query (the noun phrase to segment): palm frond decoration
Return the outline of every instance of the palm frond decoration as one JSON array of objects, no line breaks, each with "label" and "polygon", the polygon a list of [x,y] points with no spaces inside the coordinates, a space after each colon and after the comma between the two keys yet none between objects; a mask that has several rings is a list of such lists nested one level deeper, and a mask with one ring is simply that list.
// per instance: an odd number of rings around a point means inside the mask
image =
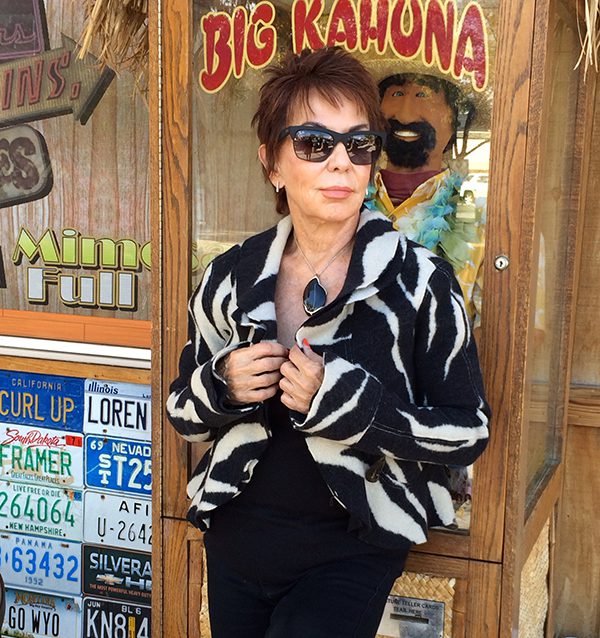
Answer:
[{"label": "palm frond decoration", "polygon": [[600,0],[585,0],[583,8],[582,7],[583,2],[579,0],[577,4],[578,12],[584,22],[585,28],[584,33],[578,20],[579,35],[582,49],[575,68],[578,68],[583,62],[584,66],[584,81],[587,74],[588,68],[592,67],[598,72],[598,50],[600,47],[600,31],[599,27],[600,15]]},{"label": "palm frond decoration", "polygon": [[86,8],[86,23],[79,42],[81,46],[80,56],[82,57],[91,50],[102,62],[117,71],[127,69],[134,75],[139,88],[143,90],[146,84],[149,46],[148,41],[148,0],[84,0]]}]

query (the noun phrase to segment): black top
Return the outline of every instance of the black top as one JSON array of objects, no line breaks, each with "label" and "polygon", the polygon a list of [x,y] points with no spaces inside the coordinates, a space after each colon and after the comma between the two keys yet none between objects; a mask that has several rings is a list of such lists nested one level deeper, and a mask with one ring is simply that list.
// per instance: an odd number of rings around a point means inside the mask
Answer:
[{"label": "black top", "polygon": [[215,510],[211,515],[211,524],[204,538],[208,549],[241,575],[254,580],[272,583],[298,578],[307,570],[323,563],[351,556],[370,554],[404,557],[404,552],[384,550],[368,544],[348,531],[349,515],[332,495],[307,447],[304,435],[293,428],[288,411],[277,395],[266,403],[268,422],[271,426],[272,436],[268,447],[256,466],[251,480],[238,496]]}]

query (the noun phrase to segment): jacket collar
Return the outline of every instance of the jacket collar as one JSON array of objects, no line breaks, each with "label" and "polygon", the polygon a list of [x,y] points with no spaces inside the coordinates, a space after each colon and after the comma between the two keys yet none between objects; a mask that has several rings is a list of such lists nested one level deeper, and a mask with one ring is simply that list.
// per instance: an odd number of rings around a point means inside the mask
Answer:
[{"label": "jacket collar", "polygon": [[[236,283],[235,287],[236,303],[243,315],[238,318],[245,324],[275,321],[275,291],[277,276],[283,253],[292,229],[292,222],[289,214],[272,228],[248,239],[241,246],[239,259],[234,274]],[[406,249],[406,240],[402,234],[394,230],[389,220],[379,212],[362,209],[354,246],[345,283],[334,305],[353,302],[368,297],[382,287],[383,279],[388,280],[388,276],[396,276],[400,269]]]}]

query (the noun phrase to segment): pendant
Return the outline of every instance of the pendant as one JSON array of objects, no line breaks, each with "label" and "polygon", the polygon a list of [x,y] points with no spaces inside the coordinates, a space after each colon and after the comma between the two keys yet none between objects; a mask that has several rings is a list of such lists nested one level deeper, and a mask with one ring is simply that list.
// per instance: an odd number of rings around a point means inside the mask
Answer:
[{"label": "pendant", "polygon": [[327,298],[327,291],[321,284],[318,276],[314,276],[308,283],[304,290],[303,297],[303,306],[306,314],[310,316],[325,306]]}]

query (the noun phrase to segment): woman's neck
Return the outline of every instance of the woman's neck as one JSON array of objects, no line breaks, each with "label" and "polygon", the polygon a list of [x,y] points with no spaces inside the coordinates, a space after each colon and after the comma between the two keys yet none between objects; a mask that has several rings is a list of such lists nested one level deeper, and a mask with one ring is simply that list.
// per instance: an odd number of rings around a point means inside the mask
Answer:
[{"label": "woman's neck", "polygon": [[324,222],[314,223],[304,218],[292,219],[293,225],[294,241],[288,242],[288,248],[291,252],[295,252],[299,248],[316,272],[326,266],[327,262],[353,240],[357,230],[358,218],[354,218],[340,223],[330,223]]}]

